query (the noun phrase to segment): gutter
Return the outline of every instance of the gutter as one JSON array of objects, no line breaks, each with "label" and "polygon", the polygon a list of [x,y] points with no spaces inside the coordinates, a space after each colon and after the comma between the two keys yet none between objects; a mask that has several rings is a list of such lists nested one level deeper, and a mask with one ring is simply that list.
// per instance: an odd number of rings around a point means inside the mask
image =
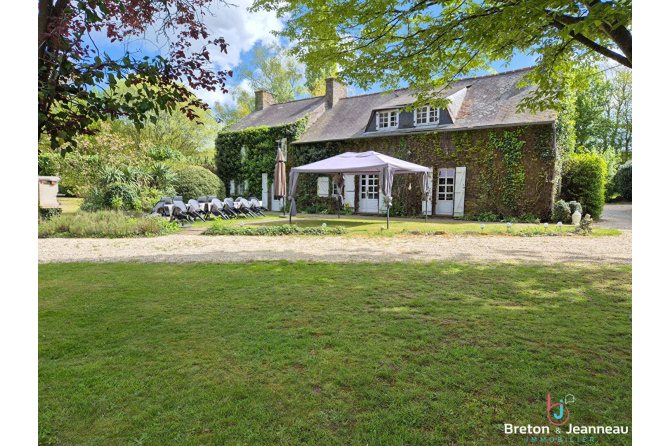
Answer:
[{"label": "gutter", "polygon": [[[395,136],[404,136],[416,134],[435,133],[439,132],[444,133],[466,131],[492,129],[498,128],[517,127],[529,126],[546,125],[550,124],[555,127],[557,120],[549,120],[545,121],[539,121],[530,123],[526,122],[519,123],[499,124],[480,126],[458,127],[448,126],[450,127],[439,127],[428,130],[424,128],[422,129],[410,129],[400,132],[372,132],[359,136],[346,138],[330,139],[303,141],[295,141],[290,144],[294,145],[320,143],[340,141],[380,138]],[[383,133],[379,135],[371,133]]]}]

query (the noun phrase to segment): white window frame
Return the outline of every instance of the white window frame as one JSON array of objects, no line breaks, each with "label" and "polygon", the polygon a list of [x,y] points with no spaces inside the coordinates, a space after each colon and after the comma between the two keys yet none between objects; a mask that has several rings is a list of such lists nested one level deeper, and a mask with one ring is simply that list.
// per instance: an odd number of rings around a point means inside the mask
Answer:
[{"label": "white window frame", "polygon": [[[414,124],[416,127],[425,126],[433,126],[439,124],[439,114],[440,108],[434,108],[429,105],[425,105],[420,109],[414,109]],[[419,122],[419,111],[423,115],[425,110],[425,116],[426,122]],[[431,122],[431,117],[435,118]]]},{"label": "white window frame", "polygon": [[[378,131],[383,131],[390,130],[398,128],[399,120],[399,112],[396,108],[391,110],[382,110],[376,112],[376,127]],[[380,120],[381,114],[388,115],[388,125],[384,127],[380,127]],[[391,118],[392,114],[395,114],[395,125],[393,126],[390,125],[392,120]]]}]

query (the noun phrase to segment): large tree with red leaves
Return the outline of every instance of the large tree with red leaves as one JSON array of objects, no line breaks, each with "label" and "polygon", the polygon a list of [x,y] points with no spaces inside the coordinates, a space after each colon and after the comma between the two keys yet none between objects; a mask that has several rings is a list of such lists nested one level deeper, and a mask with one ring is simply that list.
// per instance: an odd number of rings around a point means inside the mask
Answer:
[{"label": "large tree with red leaves", "polygon": [[[206,109],[207,105],[196,98],[188,88],[212,90],[219,88],[225,93],[225,82],[233,72],[216,70],[210,61],[210,49],[226,52],[227,45],[222,37],[211,37],[203,20],[210,13],[209,6],[218,0],[39,0],[38,31],[38,137],[48,136],[52,146],[70,148],[76,144],[75,136],[94,133],[91,125],[101,119],[127,118],[141,128],[147,119],[155,119],[155,112],[180,110],[191,119],[197,119],[197,108]],[[166,43],[165,56],[137,57],[127,51],[121,57],[113,57],[97,47],[96,37],[109,42],[126,43],[140,39],[154,32]],[[137,85],[137,94],[116,94],[116,86],[123,82],[126,86]]]}]

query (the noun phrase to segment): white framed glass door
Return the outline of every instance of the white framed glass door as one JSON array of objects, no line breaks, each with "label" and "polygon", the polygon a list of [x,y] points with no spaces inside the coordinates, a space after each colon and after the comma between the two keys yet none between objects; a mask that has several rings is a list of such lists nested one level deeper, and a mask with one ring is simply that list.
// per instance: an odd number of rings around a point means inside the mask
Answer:
[{"label": "white framed glass door", "polygon": [[454,197],[455,175],[455,169],[439,169],[437,185],[436,215],[452,216],[454,212]]},{"label": "white framed glass door", "polygon": [[359,196],[359,213],[379,213],[379,200],[378,175],[360,175]]}]

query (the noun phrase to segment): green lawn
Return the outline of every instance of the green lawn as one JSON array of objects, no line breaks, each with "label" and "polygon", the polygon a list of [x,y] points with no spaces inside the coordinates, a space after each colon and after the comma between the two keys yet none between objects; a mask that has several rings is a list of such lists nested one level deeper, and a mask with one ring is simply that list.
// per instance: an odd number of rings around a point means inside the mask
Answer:
[{"label": "green lawn", "polygon": [[[579,425],[632,425],[631,267],[525,266],[506,264],[313,264],[301,262],[261,262],[242,264],[52,264],[39,266],[39,432],[41,444],[75,445],[220,445],[311,444],[316,445],[525,444],[525,436],[503,434],[502,423],[546,426],[546,396],[575,395],[570,422]],[[619,445],[631,443],[631,436],[595,435],[597,444]]]},{"label": "green lawn", "polygon": [[76,213],[79,209],[83,201],[83,198],[69,197],[58,197],[58,200],[62,207],[62,214],[71,214]]},{"label": "green lawn", "polygon": [[[506,223],[485,223],[483,233],[480,222],[464,222],[453,220],[425,221],[421,219],[403,219],[390,221],[389,230],[386,229],[386,219],[354,218],[330,218],[324,219],[316,217],[304,217],[299,219],[293,219],[292,223],[302,227],[309,227],[320,226],[324,223],[328,226],[343,226],[353,235],[393,235],[416,231],[426,233],[442,231],[446,234],[462,234],[466,233],[492,235],[518,234],[522,231],[541,234],[567,233],[574,230],[575,226],[564,225],[560,231],[555,224],[550,224],[546,231],[543,224],[513,224],[509,233]],[[595,228],[592,235],[597,236],[609,236],[622,234],[618,230]],[[288,220],[269,224],[277,225],[288,224]]]}]

